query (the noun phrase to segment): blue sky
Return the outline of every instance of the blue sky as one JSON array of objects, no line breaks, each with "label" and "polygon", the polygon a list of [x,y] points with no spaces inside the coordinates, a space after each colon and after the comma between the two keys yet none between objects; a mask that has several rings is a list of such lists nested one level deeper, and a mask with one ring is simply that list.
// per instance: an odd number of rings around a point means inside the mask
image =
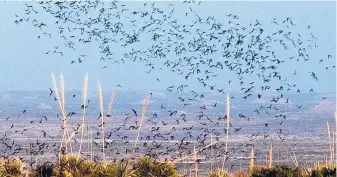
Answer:
[{"label": "blue sky", "polygon": [[[97,85],[97,81],[100,81],[104,90],[110,90],[115,88],[118,84],[123,85],[123,89],[142,90],[164,90],[170,85],[179,85],[184,83],[188,84],[196,90],[203,89],[194,81],[185,81],[182,77],[165,70],[156,72],[150,75],[146,73],[147,69],[142,64],[129,62],[127,64],[113,65],[106,63],[99,62],[99,55],[96,51],[89,52],[93,46],[88,46],[81,51],[87,51],[88,57],[83,64],[77,65],[70,65],[70,61],[77,59],[78,53],[70,53],[65,57],[61,57],[50,55],[42,55],[47,51],[56,43],[60,42],[60,39],[42,40],[37,40],[38,30],[31,25],[23,24],[18,26],[13,23],[16,14],[22,14],[24,11],[24,2],[0,2],[0,90],[47,90],[52,87],[51,80],[51,72],[57,74],[62,72],[65,78],[65,83],[66,89],[81,89],[85,72],[89,72],[89,90],[96,90]],[[306,26],[311,25],[312,32],[318,39],[317,44],[319,47],[311,54],[311,58],[322,58],[326,59],[328,54],[335,56],[336,45],[336,7],[335,2],[205,2],[195,10],[200,14],[204,16],[213,15],[217,18],[221,19],[221,15],[233,13],[239,16],[243,23],[254,22],[257,18],[267,28],[271,20],[275,17],[282,19],[290,17],[295,21],[297,30],[301,30],[306,29]],[[284,73],[293,73],[295,68],[300,77],[289,78],[301,88],[312,88],[319,92],[335,92],[336,88],[336,74],[335,70],[324,71],[324,67],[320,66],[315,62],[301,63],[303,64],[293,63],[280,68]],[[232,74],[224,72],[219,75],[214,81],[221,84],[225,87],[228,80],[234,79]],[[319,82],[315,84],[308,73],[314,70],[319,76]],[[136,8],[141,7],[143,3],[137,3],[133,2],[132,6]],[[184,13],[184,8],[177,8],[178,13]],[[335,65],[335,58],[326,64]],[[103,70],[99,69],[108,64],[108,69]],[[157,77],[160,78],[160,82],[155,81]],[[160,2],[164,5],[170,2]],[[239,89],[239,87],[235,87],[231,90]],[[52,20],[47,18],[44,20]]]}]

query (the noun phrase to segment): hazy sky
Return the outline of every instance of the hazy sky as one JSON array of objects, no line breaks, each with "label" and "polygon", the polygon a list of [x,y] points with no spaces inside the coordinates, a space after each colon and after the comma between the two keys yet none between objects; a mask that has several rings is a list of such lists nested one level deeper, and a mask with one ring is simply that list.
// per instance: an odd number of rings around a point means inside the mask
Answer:
[{"label": "hazy sky", "polygon": [[[181,84],[186,81],[182,78],[168,71],[158,72],[151,75],[146,73],[147,69],[142,64],[129,62],[127,64],[113,65],[106,63],[99,62],[99,55],[94,52],[90,53],[90,45],[86,50],[89,56],[83,64],[79,65],[70,65],[70,61],[77,59],[78,53],[68,54],[67,58],[50,55],[42,55],[49,50],[53,43],[59,42],[59,39],[43,40],[39,40],[35,37],[39,34],[37,29],[30,25],[25,24],[19,25],[14,24],[15,14],[22,14],[24,11],[24,2],[0,2],[0,90],[37,90],[41,89],[45,90],[52,86],[51,81],[51,73],[59,74],[61,71],[65,77],[65,81],[66,89],[81,89],[83,82],[84,73],[89,72],[89,86],[90,90],[96,89],[97,81],[100,81],[104,90],[111,90],[118,84],[122,84],[124,89],[143,90],[164,90],[171,84]],[[271,20],[275,17],[282,19],[290,17],[295,21],[297,29],[305,29],[310,23],[312,32],[318,39],[317,44],[319,47],[311,54],[311,58],[319,58],[326,59],[328,54],[335,56],[336,44],[336,7],[335,2],[204,2],[197,10],[202,15],[213,15],[217,18],[221,19],[221,15],[232,13],[239,15],[242,21],[253,22],[257,18],[267,28]],[[300,87],[312,88],[320,92],[335,92],[336,88],[336,74],[335,70],[324,71],[324,67],[319,67],[317,62],[309,62],[305,64],[291,64],[291,67],[297,68],[297,72],[301,78],[292,78]],[[224,84],[234,76],[230,74],[226,75],[220,75],[215,81]],[[316,71],[319,76],[319,82],[315,84],[308,73],[311,71]],[[185,82],[196,89],[202,88],[194,81]],[[282,71],[291,73],[295,71],[286,65]],[[103,71],[99,68],[106,65],[110,66]],[[335,58],[327,64],[335,65]],[[144,3],[134,3],[132,6],[140,6]],[[160,82],[155,81],[158,76],[160,78]],[[300,75],[301,71],[306,74]],[[117,48],[114,52],[118,52]]]}]

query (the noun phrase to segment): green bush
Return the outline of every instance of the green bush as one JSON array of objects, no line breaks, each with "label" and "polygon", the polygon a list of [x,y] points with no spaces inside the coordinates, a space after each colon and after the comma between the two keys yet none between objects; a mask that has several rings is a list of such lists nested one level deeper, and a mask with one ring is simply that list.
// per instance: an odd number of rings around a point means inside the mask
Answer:
[{"label": "green bush", "polygon": [[326,166],[318,165],[320,166],[316,166],[312,168],[311,172],[310,177],[336,177],[336,166],[334,165],[330,165]]},{"label": "green bush", "polygon": [[304,177],[305,175],[303,171],[300,167],[292,168],[291,168],[287,166],[283,165],[281,166],[276,166],[269,169],[270,168],[264,167],[254,167],[251,174],[252,177]]}]

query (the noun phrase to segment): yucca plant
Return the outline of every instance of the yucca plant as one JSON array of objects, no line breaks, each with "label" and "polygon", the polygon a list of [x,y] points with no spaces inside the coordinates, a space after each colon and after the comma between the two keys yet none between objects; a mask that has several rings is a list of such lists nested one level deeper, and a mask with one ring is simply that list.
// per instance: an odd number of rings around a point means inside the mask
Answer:
[{"label": "yucca plant", "polygon": [[79,170],[80,161],[78,157],[77,159],[77,156],[63,156],[59,161],[58,165],[57,163],[54,173],[55,171],[56,176],[74,176],[74,177],[79,175],[80,171]]},{"label": "yucca plant", "polygon": [[85,160],[87,161],[81,161],[79,165],[78,164],[78,169],[80,173],[81,177],[94,177],[96,173],[96,165],[93,161],[89,161]]},{"label": "yucca plant", "polygon": [[65,156],[61,158],[59,163],[57,164],[53,174],[56,176],[84,177],[92,177],[97,176],[96,173],[96,167],[95,163],[91,161],[81,160],[75,156]]},{"label": "yucca plant", "polygon": [[95,171],[96,169],[96,173],[98,177],[108,177],[113,175],[113,165],[106,162],[104,162],[100,164],[96,167]]},{"label": "yucca plant", "polygon": [[228,171],[224,169],[220,168],[219,168],[215,169],[215,170],[208,173],[208,177],[230,177],[230,175]]},{"label": "yucca plant", "polygon": [[144,156],[140,158],[139,158],[134,167],[135,169],[135,173],[137,177],[148,177],[152,176],[150,174],[152,171],[154,167],[154,165],[151,160],[148,156]]},{"label": "yucca plant", "polygon": [[13,177],[20,177],[25,176],[25,169],[24,171],[25,166],[23,162],[21,160],[17,159],[8,159],[0,164],[0,176]]},{"label": "yucca plant", "polygon": [[136,177],[135,171],[129,163],[130,162],[127,161],[123,162],[110,164],[108,163],[103,163],[96,169],[97,173],[97,177]]},{"label": "yucca plant", "polygon": [[178,172],[176,167],[173,163],[169,162],[156,162],[158,163],[154,163],[154,166],[150,173],[150,176],[153,177],[178,177]]}]

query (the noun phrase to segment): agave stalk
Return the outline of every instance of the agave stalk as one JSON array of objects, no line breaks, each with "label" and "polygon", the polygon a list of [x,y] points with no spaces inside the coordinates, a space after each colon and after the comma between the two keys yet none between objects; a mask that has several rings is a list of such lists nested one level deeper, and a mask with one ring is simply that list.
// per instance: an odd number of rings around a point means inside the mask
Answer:
[{"label": "agave stalk", "polygon": [[229,131],[230,115],[229,116],[230,112],[230,105],[229,94],[227,94],[226,105],[226,115],[227,119],[226,124],[226,137],[225,148],[225,152],[223,161],[222,165],[222,169],[224,169],[224,165],[226,160],[228,151],[227,152],[228,148],[228,145]]},{"label": "agave stalk", "polygon": [[137,146],[137,145],[139,138],[140,132],[145,115],[147,106],[147,105],[149,101],[149,96],[147,96],[144,101],[142,109],[142,114],[140,120],[140,125],[138,129],[136,138],[133,150],[133,154],[134,153]]},{"label": "agave stalk", "polygon": [[84,133],[85,121],[86,107],[87,93],[88,77],[88,73],[86,73],[84,79],[84,84],[82,94],[82,105],[83,111],[82,116],[81,133],[80,148],[79,146],[78,158],[80,157],[82,145]]}]

